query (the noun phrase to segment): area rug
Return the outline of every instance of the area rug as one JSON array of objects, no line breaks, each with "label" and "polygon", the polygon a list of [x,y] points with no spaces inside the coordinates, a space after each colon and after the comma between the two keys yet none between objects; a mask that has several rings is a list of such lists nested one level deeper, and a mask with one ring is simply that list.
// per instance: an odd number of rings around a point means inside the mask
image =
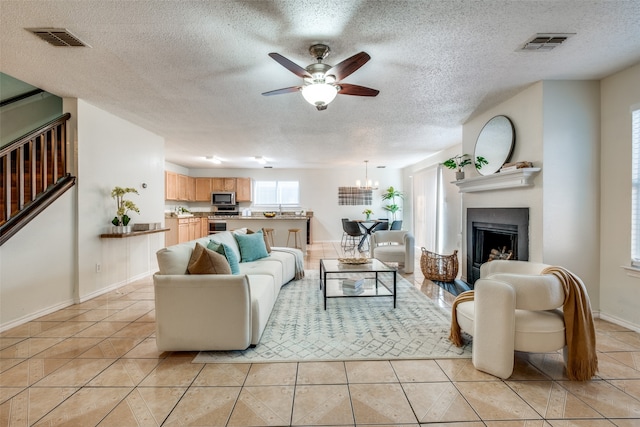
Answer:
[{"label": "area rug", "polygon": [[471,358],[471,343],[459,348],[449,341],[450,314],[448,310],[439,307],[407,281],[398,276],[397,293],[397,306],[394,310],[392,297],[333,298],[328,300],[327,310],[323,310],[323,296],[319,288],[319,274],[317,270],[306,271],[306,277],[302,280],[291,282],[282,288],[260,342],[257,346],[243,351],[211,351],[201,352],[194,358],[193,363],[245,363],[303,361],[465,358]]}]

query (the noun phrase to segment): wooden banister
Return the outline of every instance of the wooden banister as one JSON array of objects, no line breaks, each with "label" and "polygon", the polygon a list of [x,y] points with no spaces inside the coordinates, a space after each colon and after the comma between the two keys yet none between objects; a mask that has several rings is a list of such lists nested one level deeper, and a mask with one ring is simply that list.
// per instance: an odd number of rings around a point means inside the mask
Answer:
[{"label": "wooden banister", "polygon": [[66,122],[71,116],[67,113],[0,148],[0,245],[16,232],[75,183],[75,178],[67,171]]}]

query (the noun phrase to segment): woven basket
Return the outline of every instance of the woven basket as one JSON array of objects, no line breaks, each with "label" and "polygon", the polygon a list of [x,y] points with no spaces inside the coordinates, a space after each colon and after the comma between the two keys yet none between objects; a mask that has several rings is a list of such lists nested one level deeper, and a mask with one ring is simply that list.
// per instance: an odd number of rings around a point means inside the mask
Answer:
[{"label": "woven basket", "polygon": [[458,264],[457,251],[456,249],[452,255],[442,255],[427,251],[423,246],[420,264],[424,278],[435,281],[450,282],[454,281],[458,272]]}]

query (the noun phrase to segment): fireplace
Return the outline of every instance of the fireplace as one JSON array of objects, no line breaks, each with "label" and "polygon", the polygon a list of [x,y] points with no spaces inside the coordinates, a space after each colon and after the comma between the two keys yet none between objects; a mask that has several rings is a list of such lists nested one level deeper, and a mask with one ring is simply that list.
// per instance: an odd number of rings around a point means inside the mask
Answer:
[{"label": "fireplace", "polygon": [[529,208],[467,208],[467,282],[473,285],[480,276],[480,266],[491,259],[528,260],[529,232],[528,233]]}]

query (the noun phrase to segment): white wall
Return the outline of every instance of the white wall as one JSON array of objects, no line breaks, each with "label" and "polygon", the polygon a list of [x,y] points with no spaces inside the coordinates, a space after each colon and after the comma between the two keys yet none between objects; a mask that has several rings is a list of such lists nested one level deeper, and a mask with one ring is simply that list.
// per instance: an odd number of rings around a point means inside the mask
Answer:
[{"label": "white wall", "polygon": [[621,267],[630,265],[631,229],[631,121],[630,106],[640,103],[640,63],[634,66],[601,80],[601,172],[600,176],[601,196],[600,213],[601,217],[600,240],[600,304],[601,316],[640,330],[640,275],[636,272],[629,272]]},{"label": "white wall", "polygon": [[0,247],[0,331],[69,305],[73,302],[75,282],[75,262],[77,254],[75,248],[75,200],[76,188],[74,187],[65,193],[50,206]]},{"label": "white wall", "polygon": [[[542,176],[545,172],[545,168],[542,164],[543,158],[543,83],[539,82],[527,88],[512,98],[487,111],[471,119],[463,125],[463,152],[473,154],[476,140],[479,133],[488,120],[497,115],[505,115],[510,118],[514,125],[516,134],[516,141],[511,161],[531,161],[536,166],[543,166],[543,171],[535,178],[533,187],[471,193],[463,193],[463,242],[466,241],[466,209],[481,207],[529,207],[529,261],[543,262],[543,183]],[[466,268],[467,250],[466,245],[463,251],[462,263],[463,279],[467,276]],[[477,172],[468,166],[466,170],[467,177],[476,176]]]},{"label": "white wall", "polygon": [[599,187],[600,165],[600,83],[596,81],[544,81],[543,86],[543,139],[544,143],[543,158],[543,261],[549,264],[564,266],[580,276],[587,288],[593,309],[599,307],[599,239],[600,217],[599,213],[600,195]]},{"label": "white wall", "polygon": [[[109,232],[116,209],[115,200],[109,195],[114,186],[137,188],[139,195],[132,194],[129,198],[139,207],[140,214],[132,213],[132,224],[139,222],[164,222],[164,142],[163,138],[81,100],[77,100],[78,177],[78,297],[82,300],[101,293],[105,290],[155,271],[155,252],[164,246],[164,237],[161,233],[129,238],[102,239],[99,234]],[[101,264],[101,273],[96,272],[96,264]],[[143,182],[148,188],[142,187]]]},{"label": "white wall", "polygon": [[[118,239],[101,239],[99,234],[107,232],[116,209],[115,202],[110,196],[110,190],[115,186],[136,187],[141,195],[132,197],[141,212],[140,216],[133,214],[132,222],[163,222],[164,196],[164,139],[80,100],[64,99],[63,110],[72,114],[69,126],[69,151],[72,174],[77,176],[77,184],[20,231],[0,247],[0,330],[7,329],[76,302],[101,294],[137,278],[154,272],[158,268],[154,253],[164,246],[164,233]],[[96,272],[96,264],[101,264],[101,273]],[[142,189],[142,183],[146,183],[148,188]]]},{"label": "white wall", "polygon": [[[593,308],[597,309],[599,304],[598,238],[599,222],[598,208],[599,200],[598,177],[600,173],[598,163],[599,139],[598,117],[599,113],[599,83],[592,81],[546,81],[536,83],[510,99],[468,121],[463,127],[463,152],[473,153],[475,142],[482,127],[493,116],[502,114],[510,117],[516,130],[516,142],[511,161],[530,161],[543,171],[535,178],[533,187],[471,193],[465,193],[463,197],[463,214],[469,207],[529,207],[529,260],[564,266],[582,278],[590,295]],[[462,268],[466,278],[466,260]]]},{"label": "white wall", "polygon": [[[362,212],[365,208],[370,208],[374,213],[372,218],[387,218],[387,212],[381,207],[388,203],[381,200],[381,195],[390,185],[403,191],[402,170],[389,168],[379,169],[370,165],[368,174],[369,178],[375,181],[379,181],[379,190],[373,190],[372,206],[338,206],[338,186],[354,186],[357,179],[364,181],[365,169],[363,162],[362,168],[348,169],[267,169],[262,168],[242,169],[195,169],[190,171],[190,176],[199,177],[250,177],[256,180],[298,180],[300,187],[301,207],[308,211],[313,211],[314,216],[311,222],[313,241],[340,241],[342,234],[341,218],[346,217],[353,219],[364,219]],[[191,203],[196,209],[209,210],[210,206],[203,203]],[[167,164],[167,169],[175,170],[175,165]],[[402,219],[403,212],[399,212],[397,218]],[[241,207],[250,207],[249,204],[241,204]]]}]

